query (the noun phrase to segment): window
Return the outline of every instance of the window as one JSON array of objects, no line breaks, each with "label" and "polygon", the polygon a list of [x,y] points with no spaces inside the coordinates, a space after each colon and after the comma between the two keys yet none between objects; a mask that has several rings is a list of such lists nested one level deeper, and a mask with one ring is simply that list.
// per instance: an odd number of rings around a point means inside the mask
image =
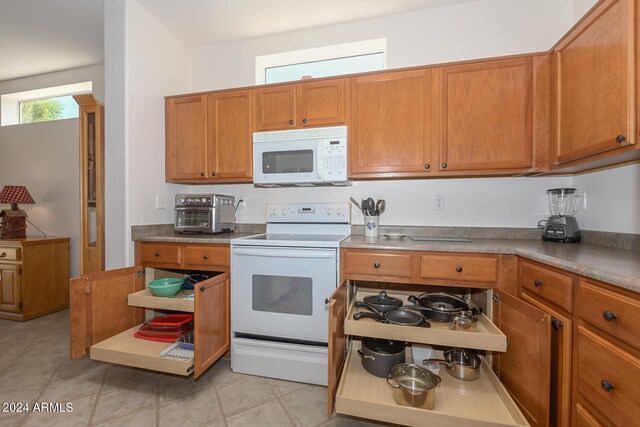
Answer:
[{"label": "window", "polygon": [[299,80],[304,77],[323,77],[369,71],[381,70],[386,68],[386,38],[372,40],[294,51],[256,57],[256,84],[265,84]]},{"label": "window", "polygon": [[74,94],[88,93],[92,92],[92,82],[87,82],[47,88],[3,95],[0,97],[2,126],[32,123],[73,118],[77,118],[79,114],[79,107],[73,98]]}]

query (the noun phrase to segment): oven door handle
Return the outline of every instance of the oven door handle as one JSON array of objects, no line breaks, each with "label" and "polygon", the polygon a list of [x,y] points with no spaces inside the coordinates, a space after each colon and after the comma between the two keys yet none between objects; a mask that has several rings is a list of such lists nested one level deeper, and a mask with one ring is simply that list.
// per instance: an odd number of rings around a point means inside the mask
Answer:
[{"label": "oven door handle", "polygon": [[252,248],[237,248],[233,248],[233,254],[266,257],[275,257],[298,258],[331,258],[335,257],[335,251],[319,250],[304,251],[283,249],[265,248],[256,249]]}]

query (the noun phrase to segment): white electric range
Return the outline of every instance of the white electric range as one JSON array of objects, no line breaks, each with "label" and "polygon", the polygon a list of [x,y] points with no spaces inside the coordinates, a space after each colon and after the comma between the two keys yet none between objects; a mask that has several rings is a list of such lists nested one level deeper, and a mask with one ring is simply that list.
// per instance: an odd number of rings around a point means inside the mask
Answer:
[{"label": "white electric range", "polygon": [[231,368],[235,372],[323,385],[327,384],[328,299],[338,286],[339,256],[339,245],[350,233],[350,203],[294,203],[294,204],[267,204],[267,228],[265,234],[231,240]]}]

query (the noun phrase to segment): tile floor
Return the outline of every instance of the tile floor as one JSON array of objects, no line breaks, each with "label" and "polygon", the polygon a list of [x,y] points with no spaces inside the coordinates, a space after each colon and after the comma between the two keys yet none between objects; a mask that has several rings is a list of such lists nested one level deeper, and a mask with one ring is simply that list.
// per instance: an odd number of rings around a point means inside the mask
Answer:
[{"label": "tile floor", "polygon": [[[229,360],[221,359],[196,382],[191,378],[184,378],[92,361],[86,357],[77,361],[69,360],[69,327],[68,310],[24,322],[17,322],[0,319],[0,402],[0,426],[170,426],[174,425],[191,426],[374,426],[378,424],[341,416],[327,417],[326,412],[326,388],[322,387],[232,373]],[[72,411],[33,412],[34,403],[71,403]],[[8,403],[29,403],[31,411],[27,413],[4,412]]]}]

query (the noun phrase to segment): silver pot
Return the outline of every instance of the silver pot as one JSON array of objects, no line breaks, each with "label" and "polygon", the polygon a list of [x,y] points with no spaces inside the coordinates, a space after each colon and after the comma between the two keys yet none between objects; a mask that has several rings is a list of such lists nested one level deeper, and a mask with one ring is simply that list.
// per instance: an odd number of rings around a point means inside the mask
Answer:
[{"label": "silver pot", "polygon": [[480,372],[481,360],[474,350],[460,349],[459,348],[446,350],[444,353],[444,359],[425,359],[422,364],[437,363],[444,365],[448,373],[455,378],[464,381],[474,381],[478,379]]},{"label": "silver pot", "polygon": [[405,362],[405,352],[406,342],[391,341],[387,339],[362,338],[362,348],[357,352],[360,357],[362,365],[367,372],[378,377],[386,378],[394,366]]},{"label": "silver pot", "polygon": [[435,396],[436,388],[441,380],[439,376],[414,364],[409,364],[403,363],[393,367],[387,378],[387,383],[392,389],[395,402],[399,405],[431,410],[435,404]]}]

